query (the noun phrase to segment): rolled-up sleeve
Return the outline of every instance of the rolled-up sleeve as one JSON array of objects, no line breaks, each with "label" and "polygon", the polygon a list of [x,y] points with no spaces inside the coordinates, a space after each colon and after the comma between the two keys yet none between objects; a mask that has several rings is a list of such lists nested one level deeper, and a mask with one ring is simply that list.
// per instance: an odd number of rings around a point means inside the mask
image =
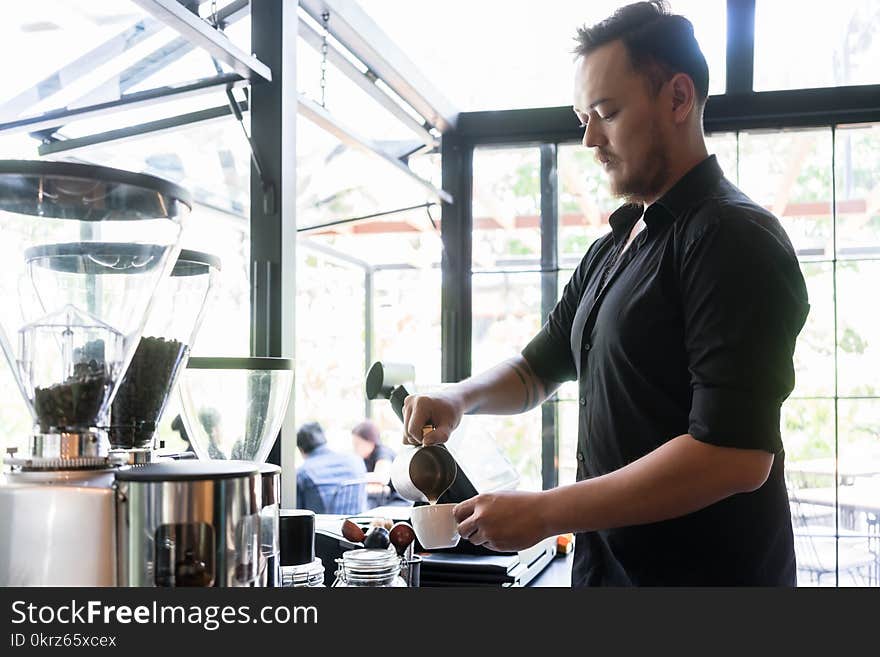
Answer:
[{"label": "rolled-up sleeve", "polygon": [[785,236],[774,234],[759,218],[720,214],[701,226],[684,248],[680,269],[686,351],[691,378],[692,402],[689,417],[689,433],[700,441],[722,446],[765,450],[775,454],[781,452],[780,418],[781,404],[794,388],[793,353],[797,336],[803,326],[809,308],[805,283],[793,251]]}]

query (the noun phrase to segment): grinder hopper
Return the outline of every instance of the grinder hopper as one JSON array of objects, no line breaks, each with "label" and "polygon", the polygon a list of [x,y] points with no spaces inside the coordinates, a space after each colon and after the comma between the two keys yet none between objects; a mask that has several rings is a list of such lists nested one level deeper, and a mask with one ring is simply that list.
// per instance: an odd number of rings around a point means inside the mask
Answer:
[{"label": "grinder hopper", "polygon": [[191,204],[187,193],[177,186],[152,176],[76,163],[8,160],[0,162],[0,255],[8,273],[0,283],[0,301],[5,309],[0,315],[0,343],[35,423],[28,456],[12,464],[27,469],[96,467],[110,450],[105,432],[110,402],[137,345],[155,290],[175,260],[181,231],[181,219]]}]

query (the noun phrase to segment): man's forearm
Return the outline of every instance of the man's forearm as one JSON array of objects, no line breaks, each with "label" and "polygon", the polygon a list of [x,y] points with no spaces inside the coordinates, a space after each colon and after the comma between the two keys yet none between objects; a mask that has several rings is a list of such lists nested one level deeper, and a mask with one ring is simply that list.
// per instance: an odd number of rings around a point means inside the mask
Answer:
[{"label": "man's forearm", "polygon": [[618,470],[605,475],[544,492],[548,535],[573,531],[590,531],[657,522],[694,512],[732,495],[751,491],[761,486],[766,479],[773,461],[772,454],[757,450],[720,447],[703,443],[686,434],[670,440],[649,454]]},{"label": "man's forearm", "polygon": [[464,412],[468,414],[513,414],[525,412],[543,403],[557,386],[538,377],[523,356],[517,356],[501,363],[482,373],[450,386],[447,390],[457,396]]}]

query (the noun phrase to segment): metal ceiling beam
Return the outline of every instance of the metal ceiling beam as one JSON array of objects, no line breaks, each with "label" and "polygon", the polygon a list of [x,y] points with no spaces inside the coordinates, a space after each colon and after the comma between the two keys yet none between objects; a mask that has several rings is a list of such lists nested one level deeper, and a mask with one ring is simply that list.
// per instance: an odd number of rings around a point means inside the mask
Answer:
[{"label": "metal ceiling beam", "polygon": [[[327,60],[348,78],[417,135],[422,143],[431,148],[436,148],[439,144],[438,140],[420,123],[376,85],[376,80],[359,69],[337,50],[333,46],[328,44],[327,53]],[[300,18],[298,31],[300,37],[318,52],[322,52],[323,38],[305,21]]]},{"label": "metal ceiling beam", "polygon": [[416,67],[354,0],[300,0],[299,4],[317,23],[322,24],[322,13],[329,12],[328,30],[338,41],[430,124],[442,132],[455,128],[458,112],[454,107],[420,72]]},{"label": "metal ceiling beam", "polygon": [[[37,151],[41,157],[62,152],[70,152],[112,142],[121,142],[149,135],[172,131],[198,123],[203,123],[227,117],[233,112],[229,105],[216,107],[153,121],[96,134],[75,138],[58,140],[40,145]],[[247,103],[243,102],[241,107],[242,111],[247,111]]]},{"label": "metal ceiling beam", "polygon": [[0,133],[31,132],[54,128],[72,121],[88,119],[124,110],[207,93],[219,87],[233,88],[247,86],[248,82],[235,72],[183,84],[147,90],[124,95],[118,100],[72,109],[65,108],[52,111],[36,116],[0,124]]},{"label": "metal ceiling beam", "polygon": [[[183,57],[195,48],[195,44],[183,37],[177,37],[154,51],[139,61],[125,69],[86,94],[76,99],[71,105],[81,105],[93,104],[117,94],[121,95],[130,89]],[[236,0],[218,10],[217,15],[218,22],[224,27],[235,23],[249,14],[249,0]],[[163,27],[162,23],[151,18],[150,19]]]},{"label": "metal ceiling beam", "polygon": [[133,0],[137,5],[199,47],[204,49],[215,58],[226,63],[238,74],[252,82],[271,81],[272,75],[270,68],[255,57],[246,53],[233,44],[225,34],[188,10],[176,0]]},{"label": "metal ceiling beam", "polygon": [[378,156],[409,177],[425,189],[437,200],[449,203],[453,202],[452,196],[443,190],[439,190],[429,182],[421,178],[398,159],[382,150],[375,142],[356,133],[348,127],[343,125],[324,108],[300,94],[298,104],[298,113],[322,129],[338,138],[343,143],[371,154]]}]

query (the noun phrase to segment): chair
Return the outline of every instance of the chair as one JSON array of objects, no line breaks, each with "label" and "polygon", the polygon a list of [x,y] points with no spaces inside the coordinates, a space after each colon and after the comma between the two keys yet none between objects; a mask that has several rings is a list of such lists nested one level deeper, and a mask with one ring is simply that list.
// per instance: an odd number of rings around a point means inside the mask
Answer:
[{"label": "chair", "polygon": [[827,507],[801,502],[798,492],[799,488],[786,476],[794,534],[796,557],[798,571],[807,573],[814,584],[820,586],[825,575],[838,573],[863,582],[870,586],[878,581],[878,556],[871,551],[869,546],[858,544],[850,545],[839,540],[851,534],[858,538],[857,533],[841,528],[836,534],[833,522],[833,507]]},{"label": "chair", "polygon": [[366,481],[362,479],[353,479],[338,483],[327,498],[327,513],[339,515],[354,515],[359,514],[365,511],[367,507]]}]

